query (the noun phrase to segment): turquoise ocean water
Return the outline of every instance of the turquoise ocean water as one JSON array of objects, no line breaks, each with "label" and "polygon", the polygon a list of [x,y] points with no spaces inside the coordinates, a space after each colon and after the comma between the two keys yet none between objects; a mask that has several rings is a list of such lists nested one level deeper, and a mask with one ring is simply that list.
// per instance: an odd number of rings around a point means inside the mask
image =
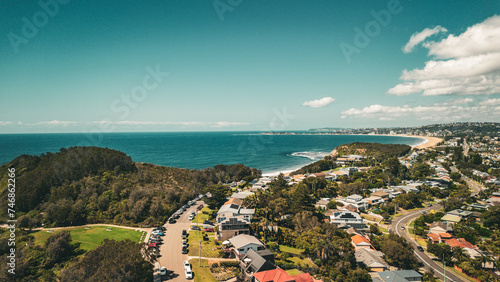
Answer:
[{"label": "turquoise ocean water", "polygon": [[170,132],[166,133],[101,133],[85,134],[79,133],[57,134],[0,134],[0,163],[6,163],[22,154],[38,155],[47,152],[57,152],[61,147],[82,146],[98,146],[119,150],[132,157],[134,161],[150,163],[167,166],[195,169],[201,169],[219,164],[229,164],[242,163],[248,166],[262,169],[264,174],[271,174],[280,171],[288,171],[298,168],[321,158],[340,145],[353,142],[375,142],[389,144],[404,144],[413,145],[423,143],[422,139],[416,138],[393,136],[351,135],[261,135],[257,132]]}]

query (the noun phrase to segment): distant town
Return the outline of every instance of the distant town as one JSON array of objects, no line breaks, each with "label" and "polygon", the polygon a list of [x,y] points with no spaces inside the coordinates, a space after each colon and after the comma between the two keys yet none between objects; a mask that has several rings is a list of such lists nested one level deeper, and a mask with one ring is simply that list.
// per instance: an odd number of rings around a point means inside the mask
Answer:
[{"label": "distant town", "polygon": [[[81,276],[86,280],[113,280],[117,277],[132,277],[138,281],[288,281],[306,282],[329,281],[499,281],[500,274],[500,140],[498,123],[455,123],[412,128],[370,129],[322,131],[317,134],[399,134],[439,138],[436,143],[423,147],[393,144],[363,143],[343,144],[322,159],[291,173],[265,176],[258,170],[239,165],[220,165],[200,171],[164,167],[134,162],[123,153],[109,149],[76,147],[62,150],[58,153],[31,157],[21,156],[0,168],[3,174],[0,183],[6,183],[8,167],[16,167],[18,215],[16,229],[2,228],[1,238],[6,242],[13,231],[17,237],[18,279],[38,280],[44,277],[70,282]],[[2,252],[2,281],[9,281],[7,250]],[[52,168],[59,165],[73,168],[55,175]],[[91,262],[97,260],[103,262],[97,266]],[[34,199],[35,194],[46,195]]]}]

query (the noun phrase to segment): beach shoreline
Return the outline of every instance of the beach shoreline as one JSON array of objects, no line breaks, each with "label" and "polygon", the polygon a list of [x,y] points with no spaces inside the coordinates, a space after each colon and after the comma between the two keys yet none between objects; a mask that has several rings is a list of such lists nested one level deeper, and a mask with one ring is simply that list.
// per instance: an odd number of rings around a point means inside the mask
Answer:
[{"label": "beach shoreline", "polygon": [[[434,137],[426,136],[413,135],[391,134],[345,134],[348,135],[359,135],[363,136],[364,135],[369,136],[367,135],[382,136],[390,136],[407,137],[420,139],[423,141],[416,144],[412,145],[412,149],[420,149],[418,150],[432,148],[436,146],[444,140],[443,138]],[[261,175],[265,176],[276,176],[282,173],[285,175],[289,175],[290,173],[299,169],[305,166],[315,162],[315,160],[305,165],[298,167],[290,168],[286,168],[280,171],[276,171],[268,172]],[[336,150],[334,149],[332,152]]]}]

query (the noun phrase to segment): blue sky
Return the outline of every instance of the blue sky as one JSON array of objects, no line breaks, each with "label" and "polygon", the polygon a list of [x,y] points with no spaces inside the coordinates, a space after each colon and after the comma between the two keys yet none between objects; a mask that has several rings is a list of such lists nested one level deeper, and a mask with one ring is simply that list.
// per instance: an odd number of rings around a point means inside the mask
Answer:
[{"label": "blue sky", "polygon": [[496,1],[272,1],[228,0],[186,1],[70,1],[66,0],[10,1],[0,3],[0,133],[111,131],[296,130],[324,127],[376,127],[407,126],[456,121],[500,121],[500,16],[500,2]]}]

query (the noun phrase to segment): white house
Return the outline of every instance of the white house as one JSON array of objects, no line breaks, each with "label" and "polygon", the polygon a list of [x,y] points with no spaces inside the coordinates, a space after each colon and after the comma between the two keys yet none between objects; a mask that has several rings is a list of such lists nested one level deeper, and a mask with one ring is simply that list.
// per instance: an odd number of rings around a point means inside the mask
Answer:
[{"label": "white house", "polygon": [[235,253],[240,257],[242,257],[251,249],[252,249],[257,252],[261,250],[265,250],[265,248],[264,244],[255,237],[250,235],[244,234],[240,234],[242,235],[239,235],[229,239],[229,242],[233,245]]}]

